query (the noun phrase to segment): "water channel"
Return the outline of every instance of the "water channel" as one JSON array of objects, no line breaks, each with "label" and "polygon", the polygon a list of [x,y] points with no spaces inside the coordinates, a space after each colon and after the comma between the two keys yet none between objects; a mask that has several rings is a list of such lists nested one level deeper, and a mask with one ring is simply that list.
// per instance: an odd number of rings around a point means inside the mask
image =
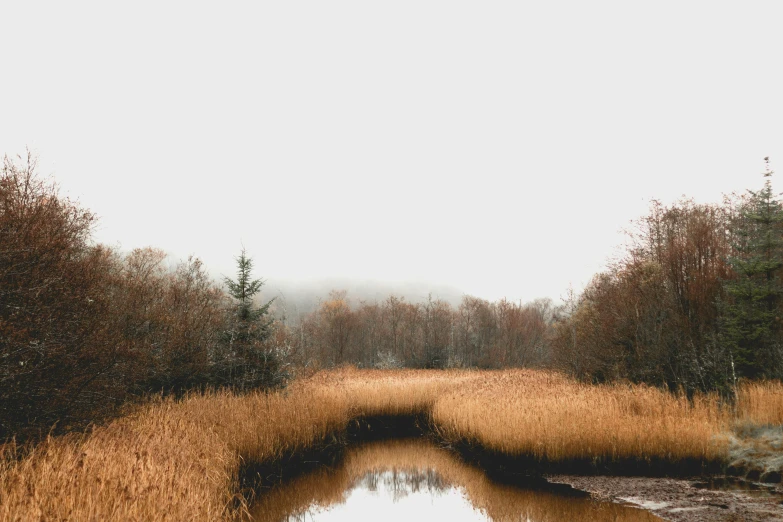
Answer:
[{"label": "water channel", "polygon": [[630,506],[592,500],[587,494],[562,486],[512,484],[491,479],[483,470],[467,464],[451,452],[422,439],[400,439],[364,443],[349,447],[338,465],[320,468],[282,483],[262,492],[253,506],[252,514],[255,520],[267,522],[398,521],[412,522],[422,520],[520,522],[602,521],[623,522],[649,522],[662,520],[653,514]]}]

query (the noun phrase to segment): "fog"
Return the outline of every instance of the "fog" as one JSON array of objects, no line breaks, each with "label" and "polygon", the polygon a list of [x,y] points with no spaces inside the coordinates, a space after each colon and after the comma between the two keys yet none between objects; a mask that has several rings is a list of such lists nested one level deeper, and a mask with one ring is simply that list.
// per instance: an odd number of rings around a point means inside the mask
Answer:
[{"label": "fog", "polygon": [[426,282],[388,282],[373,280],[362,280],[347,278],[329,278],[328,279],[300,280],[268,279],[262,289],[262,301],[275,300],[273,307],[275,315],[279,317],[284,316],[295,321],[301,316],[314,311],[321,301],[327,300],[331,291],[345,291],[349,304],[356,305],[362,302],[373,303],[381,303],[392,295],[404,298],[407,302],[417,303],[426,301],[431,294],[433,300],[440,299],[454,306],[458,306],[464,293],[459,288],[442,285],[433,285]]},{"label": "fog", "polygon": [[40,157],[41,173],[54,176],[65,193],[102,216],[95,238],[125,250],[150,245],[164,249],[179,259],[195,253],[217,274],[233,274],[233,260],[243,244],[256,261],[257,273],[290,295],[301,292],[281,281],[317,281],[318,294],[335,280],[359,298],[363,280],[379,281],[397,293],[417,297],[443,287],[489,299],[560,298],[571,284],[580,289],[614,254],[630,221],[645,213],[652,197],[671,203],[684,194],[703,202],[718,201],[723,193],[761,187],[762,157],[771,156],[773,169],[783,162],[782,34],[780,3],[659,2],[643,5],[624,2],[452,2],[430,0],[381,4],[354,1],[259,3],[136,2],[122,7],[98,2],[4,2],[0,38],[5,79],[0,90],[0,153],[16,154],[28,147]]}]

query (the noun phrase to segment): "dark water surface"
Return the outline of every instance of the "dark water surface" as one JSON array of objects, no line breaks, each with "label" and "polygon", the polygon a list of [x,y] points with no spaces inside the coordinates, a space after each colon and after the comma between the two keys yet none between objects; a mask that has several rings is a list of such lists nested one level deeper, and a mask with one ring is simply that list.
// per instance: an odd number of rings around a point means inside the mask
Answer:
[{"label": "dark water surface", "polygon": [[618,522],[635,521],[648,522],[662,520],[647,511],[623,505],[592,500],[586,494],[563,487],[522,486],[498,482],[488,477],[481,469],[468,465],[450,452],[418,438],[367,443],[349,448],[338,466],[321,468],[283,483],[262,493],[253,506],[253,519],[266,522],[389,521],[446,520],[458,522],[467,521],[525,522],[574,521]]}]

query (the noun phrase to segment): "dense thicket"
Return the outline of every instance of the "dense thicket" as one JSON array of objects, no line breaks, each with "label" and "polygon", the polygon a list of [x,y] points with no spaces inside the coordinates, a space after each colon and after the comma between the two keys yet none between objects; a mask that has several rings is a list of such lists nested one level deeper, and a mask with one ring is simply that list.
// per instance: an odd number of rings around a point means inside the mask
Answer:
[{"label": "dense thicket", "polygon": [[[5,158],[0,179],[0,439],[13,435],[23,437],[80,426],[111,414],[127,399],[157,392],[174,393],[201,386],[232,386],[246,388],[251,363],[275,348],[258,337],[241,350],[231,332],[236,332],[236,308],[222,289],[213,282],[198,259],[193,258],[169,268],[163,251],[139,248],[125,255],[91,241],[91,229],[96,216],[57,194],[56,187],[36,176],[33,156],[15,161]],[[279,367],[273,371],[267,366],[252,381],[256,387],[280,383]],[[255,321],[266,321],[265,309],[252,314]]]},{"label": "dense thicket", "polygon": [[580,296],[572,298],[563,317],[552,326],[551,347],[554,364],[580,377],[597,381],[622,378],[688,390],[718,390],[731,395],[739,378],[781,378],[783,332],[780,327],[783,265],[783,211],[772,190],[769,179],[772,173],[767,166],[765,187],[761,191],[725,200],[722,204],[706,205],[684,200],[667,207],[655,202],[648,216],[637,222],[624,257],[596,276]]},{"label": "dense thicket", "polygon": [[702,387],[719,378],[711,374],[726,372],[723,349],[718,342],[719,306],[723,282],[731,275],[727,260],[730,250],[729,238],[726,234],[729,216],[725,207],[700,205],[687,200],[668,208],[654,202],[649,215],[638,222],[625,257],[615,263],[605,272],[596,276],[572,306],[571,313],[555,327],[553,346],[556,363],[578,376],[601,380],[623,377],[636,381]]},{"label": "dense thicket", "polygon": [[68,201],[57,197],[55,188],[34,177],[35,162],[29,156],[25,164],[15,164],[5,159],[0,180],[0,435],[12,433],[20,427],[35,426],[51,426],[57,419],[66,423],[88,412],[98,412],[117,395],[113,372],[129,358],[124,347],[107,341],[110,335],[109,324],[103,319],[113,307],[111,296],[103,290],[113,278],[111,254],[104,249],[88,245],[89,231],[95,216]]}]

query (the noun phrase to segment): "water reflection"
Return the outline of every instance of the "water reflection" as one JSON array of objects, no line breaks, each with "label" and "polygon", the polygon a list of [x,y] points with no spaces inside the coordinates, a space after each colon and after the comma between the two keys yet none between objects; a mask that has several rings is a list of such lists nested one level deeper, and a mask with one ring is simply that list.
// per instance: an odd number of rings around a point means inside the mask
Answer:
[{"label": "water reflection", "polygon": [[424,472],[391,470],[384,472],[374,471],[366,474],[364,477],[352,484],[352,490],[362,488],[372,493],[385,492],[395,503],[409,495],[424,494],[431,496],[436,496],[452,488],[450,484],[446,483],[440,475],[434,470],[428,470]]},{"label": "water reflection", "polygon": [[491,481],[482,470],[467,465],[448,451],[421,440],[395,440],[370,443],[350,448],[337,468],[325,468],[296,478],[266,492],[258,500],[252,510],[253,519],[264,522],[297,521],[314,522],[364,520],[379,522],[386,520],[434,520],[517,522],[522,521],[543,522],[588,520],[613,522],[636,521],[649,522],[661,520],[648,512],[626,506],[595,501],[586,496],[543,490],[532,490]]}]

